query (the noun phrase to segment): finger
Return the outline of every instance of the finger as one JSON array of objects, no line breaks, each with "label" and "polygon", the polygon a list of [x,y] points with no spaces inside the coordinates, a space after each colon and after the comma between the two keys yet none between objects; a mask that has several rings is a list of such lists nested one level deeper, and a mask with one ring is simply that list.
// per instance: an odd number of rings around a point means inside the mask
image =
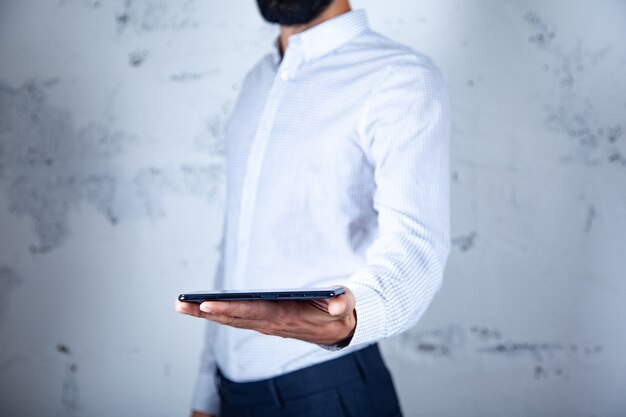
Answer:
[{"label": "finger", "polygon": [[275,303],[264,301],[208,301],[203,303],[199,306],[201,311],[207,313],[231,316],[246,319],[259,319],[270,318],[276,315],[277,310],[280,306]]},{"label": "finger", "polygon": [[328,312],[328,308],[329,302],[327,299],[312,299],[314,300],[309,300],[309,303],[314,307],[326,313]]},{"label": "finger", "polygon": [[339,316],[345,314],[348,307],[348,301],[344,295],[340,295],[329,302],[328,311],[330,315],[335,316]]},{"label": "finger", "polygon": [[177,300],[176,303],[175,308],[178,313],[185,314],[197,317],[200,317],[202,312],[199,309],[199,305],[195,303],[187,302],[182,302]]},{"label": "finger", "polygon": [[206,313],[200,312],[200,317],[210,320],[219,324],[231,326],[232,327],[248,329],[263,332],[269,329],[267,320],[249,319],[241,318],[228,315]]},{"label": "finger", "polygon": [[264,330],[269,329],[267,321],[263,320],[255,320],[235,317],[230,315],[206,313],[201,310],[199,304],[195,303],[176,301],[176,311],[180,313],[217,322],[217,323],[227,325],[234,327],[251,329],[263,332]]},{"label": "finger", "polygon": [[345,293],[331,299],[328,306],[328,312],[333,316],[339,316],[343,315],[350,314],[355,307],[356,301],[352,292],[348,288],[344,287]]}]

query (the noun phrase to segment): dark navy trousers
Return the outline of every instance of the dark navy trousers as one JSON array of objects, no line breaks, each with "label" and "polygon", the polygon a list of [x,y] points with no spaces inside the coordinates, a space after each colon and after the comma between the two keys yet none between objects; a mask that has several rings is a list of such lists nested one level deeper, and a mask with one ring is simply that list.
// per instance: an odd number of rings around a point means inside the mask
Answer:
[{"label": "dark navy trousers", "polygon": [[256,381],[239,383],[228,380],[217,368],[216,377],[221,403],[220,417],[370,417],[393,417],[402,416],[393,381],[380,353],[377,343],[335,359],[311,366],[272,378]]}]

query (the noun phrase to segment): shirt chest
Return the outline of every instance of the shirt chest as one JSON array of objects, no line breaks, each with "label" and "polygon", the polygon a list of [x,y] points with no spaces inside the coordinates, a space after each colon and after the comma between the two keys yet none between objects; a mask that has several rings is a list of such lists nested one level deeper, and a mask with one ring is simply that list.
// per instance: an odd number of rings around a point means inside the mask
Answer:
[{"label": "shirt chest", "polygon": [[[258,160],[267,171],[278,166],[284,172],[294,176],[328,184],[350,183],[355,176],[361,175],[366,161],[359,129],[367,97],[373,86],[374,77],[355,71],[355,66],[345,64],[321,68],[301,66],[288,80],[282,80],[280,68],[263,68],[247,79],[242,88],[242,92],[230,119],[226,137],[228,153],[228,163],[234,177],[243,177],[251,160]],[[275,188],[280,185],[280,178],[272,177]],[[231,178],[236,183],[239,178]]]}]

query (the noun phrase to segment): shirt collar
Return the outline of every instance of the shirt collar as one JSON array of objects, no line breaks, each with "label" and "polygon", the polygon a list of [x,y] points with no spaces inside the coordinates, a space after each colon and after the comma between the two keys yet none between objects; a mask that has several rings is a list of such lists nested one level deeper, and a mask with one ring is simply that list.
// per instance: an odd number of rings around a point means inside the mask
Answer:
[{"label": "shirt collar", "polygon": [[[328,53],[338,48],[352,38],[370,28],[364,8],[346,12],[332,18],[324,21],[302,32],[289,36],[288,41],[288,50],[294,48],[300,49],[305,60],[311,60]],[[279,44],[279,36],[273,42],[272,54],[274,62],[277,65],[281,60]]]}]

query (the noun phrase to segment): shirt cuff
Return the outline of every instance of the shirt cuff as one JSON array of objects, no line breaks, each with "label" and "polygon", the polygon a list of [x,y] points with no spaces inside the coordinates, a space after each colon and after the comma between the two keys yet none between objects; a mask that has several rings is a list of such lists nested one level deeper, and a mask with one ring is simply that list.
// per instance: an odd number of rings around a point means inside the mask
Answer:
[{"label": "shirt cuff", "polygon": [[352,276],[346,285],[354,294],[356,301],[355,305],[357,320],[355,331],[353,336],[347,347],[363,344],[370,344],[379,341],[387,336],[387,329],[386,325],[387,319],[386,309],[382,295],[374,289],[369,286],[359,283],[359,281],[365,281],[376,282],[370,271],[365,269],[358,272]]},{"label": "shirt cuff", "polygon": [[219,415],[220,401],[217,386],[216,377],[214,373],[207,373],[203,372],[199,373],[192,399],[191,406],[192,411],[196,411],[214,415]]}]

